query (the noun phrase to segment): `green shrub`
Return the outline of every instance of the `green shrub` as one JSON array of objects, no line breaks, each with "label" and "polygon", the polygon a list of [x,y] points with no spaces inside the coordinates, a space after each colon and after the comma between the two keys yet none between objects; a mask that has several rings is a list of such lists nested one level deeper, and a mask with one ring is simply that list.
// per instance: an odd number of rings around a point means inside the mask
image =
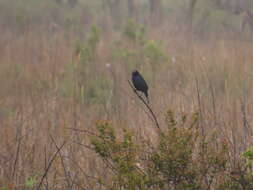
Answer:
[{"label": "green shrub", "polygon": [[84,103],[101,104],[105,104],[110,94],[110,82],[105,76],[97,74],[97,71],[95,66],[96,58],[97,47],[100,40],[100,30],[96,26],[92,26],[90,32],[87,37],[84,43],[78,43],[75,50],[76,60],[71,63],[67,66],[64,74],[61,81],[61,92],[65,97],[69,97],[74,96],[78,100]]},{"label": "green shrub", "polygon": [[100,122],[97,126],[99,136],[93,138],[91,142],[95,151],[105,162],[109,162],[112,166],[112,181],[106,184],[109,189],[164,189],[187,190],[209,189],[219,187],[218,181],[220,177],[224,175],[227,163],[227,148],[226,144],[221,143],[218,149],[216,146],[217,139],[214,135],[208,138],[204,138],[200,136],[196,128],[197,124],[197,114],[195,114],[189,120],[185,115],[178,119],[169,111],[166,117],[167,129],[159,133],[158,144],[155,145],[148,141],[144,141],[140,142],[134,141],[134,133],[127,130],[123,130],[123,136],[121,139],[108,122]]},{"label": "green shrub", "polygon": [[146,30],[144,26],[133,21],[134,20],[129,20],[125,26],[123,30],[123,36],[135,43],[140,45],[145,43],[146,35]]},{"label": "green shrub", "polygon": [[235,170],[231,172],[229,178],[223,186],[223,189],[225,190],[229,189],[230,190],[249,190],[253,189],[253,175],[252,171],[253,165],[253,148],[251,147],[250,146],[242,155],[242,160],[241,165],[238,166]]},{"label": "green shrub", "polygon": [[99,134],[99,137],[92,139],[92,144],[95,150],[99,155],[102,159],[107,160],[113,164],[111,169],[117,174],[113,176],[113,180],[111,184],[107,184],[108,189],[122,189],[120,188],[129,189],[145,189],[145,185],[147,182],[147,177],[142,173],[140,171],[136,165],[138,161],[138,154],[140,150],[139,146],[133,141],[133,134],[125,129],[123,132],[123,138],[121,139],[117,138],[113,129],[107,122],[100,122],[97,126]]},{"label": "green shrub", "polygon": [[26,183],[26,187],[30,189],[34,188],[37,182],[35,178],[31,177],[32,178],[27,179]]},{"label": "green shrub", "polygon": [[122,33],[121,39],[115,43],[114,49],[112,51],[112,57],[115,62],[120,62],[125,65],[127,70],[132,71],[133,69],[137,69],[141,70],[141,69],[145,68],[145,73],[148,73],[148,77],[154,81],[155,77],[156,70],[164,65],[168,61],[168,57],[161,43],[157,41],[153,40],[149,40],[148,36],[146,34],[147,29],[140,24],[130,20],[126,25]]}]

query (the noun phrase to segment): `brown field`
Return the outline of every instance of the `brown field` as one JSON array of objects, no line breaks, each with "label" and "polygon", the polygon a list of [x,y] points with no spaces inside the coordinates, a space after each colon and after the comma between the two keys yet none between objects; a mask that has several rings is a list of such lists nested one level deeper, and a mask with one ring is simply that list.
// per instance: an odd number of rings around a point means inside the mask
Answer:
[{"label": "brown field", "polygon": [[[81,54],[77,49],[77,43],[84,43],[88,36],[80,37],[73,32],[60,28],[53,32],[32,27],[28,27],[19,32],[0,27],[0,126],[0,187],[4,186],[9,189],[26,189],[26,182],[30,177],[39,181],[49,167],[42,185],[46,189],[69,189],[70,184],[74,184],[73,189],[99,189],[103,188],[96,181],[101,177],[108,177],[110,173],[99,157],[92,149],[90,142],[91,133],[96,133],[96,122],[106,120],[113,124],[119,135],[124,127],[134,132],[137,142],[147,138],[155,142],[157,131],[154,124],[147,115],[145,107],[133,92],[127,81],[131,79],[131,71],[136,65],[149,83],[150,105],[153,109],[160,123],[162,130],[166,128],[164,123],[166,110],[173,110],[175,115],[199,113],[199,124],[202,135],[216,134],[219,140],[227,142],[229,149],[229,160],[231,168],[236,168],[240,161],[241,153],[252,145],[253,103],[253,42],[240,37],[236,32],[209,35],[204,39],[199,39],[189,32],[183,31],[170,25],[164,25],[156,28],[148,27],[145,38],[151,42],[158,43],[164,57],[158,63],[142,54],[138,55],[133,65],[126,65],[133,60],[118,55],[121,48],[136,51],[143,46],[130,42],[121,32],[110,29],[100,31],[100,38],[85,69],[86,74],[77,72],[82,62]],[[83,32],[88,34],[92,25],[88,23]],[[59,154],[54,158],[55,153],[63,143],[65,143]],[[86,98],[86,93],[91,93],[90,99]],[[78,129],[86,131],[78,131],[73,129]]]}]

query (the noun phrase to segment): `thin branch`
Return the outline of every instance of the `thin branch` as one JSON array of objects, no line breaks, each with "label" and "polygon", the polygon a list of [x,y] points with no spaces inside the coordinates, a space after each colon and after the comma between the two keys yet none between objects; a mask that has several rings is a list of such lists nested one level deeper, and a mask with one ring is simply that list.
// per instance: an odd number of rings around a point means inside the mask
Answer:
[{"label": "thin branch", "polygon": [[81,146],[85,147],[87,149],[94,151],[94,148],[90,147],[92,146],[86,145],[75,141],[71,141],[74,143]]},{"label": "thin branch", "polygon": [[16,166],[19,158],[19,154],[20,150],[22,137],[19,137],[18,142],[18,143],[15,159],[13,167],[12,178],[13,180],[15,175],[16,170]]},{"label": "thin branch", "polygon": [[[44,147],[44,170],[46,170],[47,166],[47,150],[45,145]],[[49,189],[48,186],[49,188],[48,178],[46,175],[45,179],[45,183],[47,183],[43,186],[45,186],[45,189]]]},{"label": "thin branch", "polygon": [[[85,133],[91,136],[94,136],[101,139],[105,141],[110,141],[108,139],[104,139],[103,137],[98,135],[98,134],[92,132],[84,129],[70,128],[66,128],[77,132]],[[79,143],[75,142],[76,143],[80,145]]]},{"label": "thin branch", "polygon": [[92,132],[84,129],[70,128],[66,128],[77,132],[79,132],[86,133],[90,135],[95,136],[99,138],[102,138],[100,136],[95,133]]},{"label": "thin branch", "polygon": [[70,188],[72,183],[71,183],[69,179],[73,180],[70,178],[72,177],[68,175],[67,169],[65,165],[63,157],[60,150],[59,149],[59,148],[53,137],[50,135],[50,137],[57,150],[59,150],[59,154],[61,161],[63,167],[66,180],[67,181],[68,189],[72,189]]},{"label": "thin branch", "polygon": [[143,98],[143,97],[138,94],[136,90],[133,86],[129,80],[128,81],[128,82],[130,86],[133,90],[133,91],[137,96],[144,104],[147,108],[151,114],[154,122],[157,128],[160,130],[160,126],[158,122],[157,118],[149,105]]},{"label": "thin branch", "polygon": [[64,146],[66,143],[66,141],[64,142],[63,143],[55,153],[49,163],[43,175],[37,188],[37,190],[39,190],[40,189],[44,179],[46,177],[49,170],[51,166],[57,155]]}]

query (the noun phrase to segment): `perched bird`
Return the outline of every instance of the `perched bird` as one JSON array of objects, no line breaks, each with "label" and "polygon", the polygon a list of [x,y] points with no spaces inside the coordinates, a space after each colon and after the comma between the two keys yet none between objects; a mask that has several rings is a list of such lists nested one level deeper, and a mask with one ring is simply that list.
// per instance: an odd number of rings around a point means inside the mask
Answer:
[{"label": "perched bird", "polygon": [[149,102],[148,95],[148,86],[146,82],[140,73],[136,70],[135,69],[132,73],[132,82],[136,90],[140,91],[144,93],[147,99],[147,102]]}]

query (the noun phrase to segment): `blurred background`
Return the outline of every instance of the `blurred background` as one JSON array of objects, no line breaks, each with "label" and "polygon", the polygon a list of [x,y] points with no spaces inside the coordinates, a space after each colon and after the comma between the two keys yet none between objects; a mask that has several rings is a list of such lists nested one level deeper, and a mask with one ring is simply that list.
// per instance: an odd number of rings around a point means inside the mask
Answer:
[{"label": "blurred background", "polygon": [[[33,183],[44,171],[44,167],[55,150],[54,144],[50,139],[51,134],[59,143],[67,139],[69,143],[65,146],[63,153],[70,178],[76,178],[79,184],[91,189],[100,188],[89,178],[101,172],[99,162],[93,152],[79,145],[90,142],[87,134],[79,133],[68,128],[94,130],[95,123],[99,120],[108,120],[116,126],[133,130],[138,138],[152,138],[156,134],[154,126],[147,115],[144,106],[136,97],[127,81],[131,79],[131,70],[138,69],[149,84],[150,104],[162,126],[165,113],[169,109],[178,114],[190,114],[198,112],[203,126],[202,132],[207,134],[211,131],[216,131],[219,137],[229,142],[232,163],[235,163],[242,151],[251,144],[253,113],[253,0],[91,0],[0,0],[0,149],[0,187],[6,185],[10,188],[24,187],[27,182]],[[50,187],[65,188],[62,179],[64,175],[59,161],[54,164],[48,177]]]}]

